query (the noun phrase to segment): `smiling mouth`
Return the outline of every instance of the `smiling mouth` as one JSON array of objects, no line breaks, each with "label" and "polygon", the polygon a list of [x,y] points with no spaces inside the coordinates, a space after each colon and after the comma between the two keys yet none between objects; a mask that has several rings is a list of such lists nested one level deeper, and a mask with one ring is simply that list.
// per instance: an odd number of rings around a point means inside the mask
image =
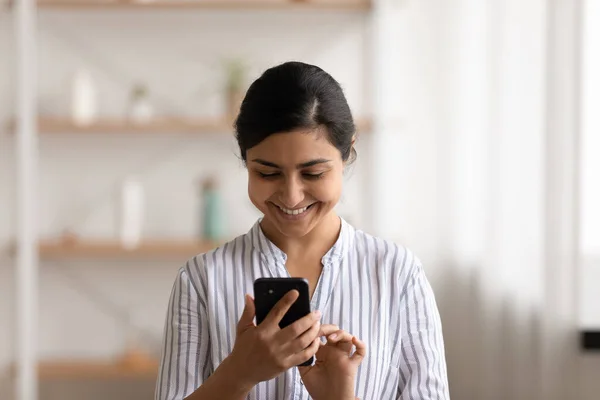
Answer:
[{"label": "smiling mouth", "polygon": [[304,213],[308,211],[315,203],[314,203],[310,205],[302,208],[294,209],[288,209],[284,207],[277,205],[275,206],[278,208],[283,212],[288,215],[299,215]]}]

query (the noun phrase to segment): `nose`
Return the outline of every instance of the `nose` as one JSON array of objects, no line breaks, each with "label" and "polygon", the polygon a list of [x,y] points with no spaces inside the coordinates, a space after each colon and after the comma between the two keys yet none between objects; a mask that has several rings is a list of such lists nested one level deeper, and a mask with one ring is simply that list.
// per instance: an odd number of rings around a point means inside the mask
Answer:
[{"label": "nose", "polygon": [[299,205],[303,201],[304,197],[304,189],[301,181],[300,181],[294,177],[289,177],[291,178],[286,179],[280,188],[280,199],[283,204],[281,204],[287,208],[292,209]]}]

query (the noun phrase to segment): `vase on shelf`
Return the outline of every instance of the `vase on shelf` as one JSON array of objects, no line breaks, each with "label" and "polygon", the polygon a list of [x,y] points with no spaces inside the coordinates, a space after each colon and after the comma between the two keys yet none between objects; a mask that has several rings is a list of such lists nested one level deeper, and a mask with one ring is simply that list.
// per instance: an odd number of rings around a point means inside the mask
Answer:
[{"label": "vase on shelf", "polygon": [[71,95],[71,118],[75,124],[83,126],[92,124],[97,119],[97,89],[92,75],[90,71],[84,68],[80,68],[74,75],[72,80]]}]

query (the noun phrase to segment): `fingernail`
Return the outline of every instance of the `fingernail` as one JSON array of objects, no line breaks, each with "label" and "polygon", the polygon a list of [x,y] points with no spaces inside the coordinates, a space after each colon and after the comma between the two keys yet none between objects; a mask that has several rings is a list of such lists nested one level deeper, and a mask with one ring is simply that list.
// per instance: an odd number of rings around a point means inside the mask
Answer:
[{"label": "fingernail", "polygon": [[315,310],[314,312],[314,316],[316,319],[320,319],[321,315],[321,312],[319,310]]},{"label": "fingernail", "polygon": [[335,334],[331,334],[330,337],[330,339],[335,339],[337,336],[337,334],[333,333]]}]

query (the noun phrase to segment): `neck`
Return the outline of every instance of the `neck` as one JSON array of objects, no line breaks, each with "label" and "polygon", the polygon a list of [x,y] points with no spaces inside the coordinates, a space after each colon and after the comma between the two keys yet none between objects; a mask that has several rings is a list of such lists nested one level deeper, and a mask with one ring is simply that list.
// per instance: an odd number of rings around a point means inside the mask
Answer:
[{"label": "neck", "polygon": [[316,257],[320,258],[325,255],[338,239],[341,228],[341,220],[334,211],[331,211],[323,220],[308,233],[302,237],[292,238],[283,235],[271,226],[268,222],[263,220],[261,226],[265,235],[280,249],[288,256],[288,259],[300,259]]}]

